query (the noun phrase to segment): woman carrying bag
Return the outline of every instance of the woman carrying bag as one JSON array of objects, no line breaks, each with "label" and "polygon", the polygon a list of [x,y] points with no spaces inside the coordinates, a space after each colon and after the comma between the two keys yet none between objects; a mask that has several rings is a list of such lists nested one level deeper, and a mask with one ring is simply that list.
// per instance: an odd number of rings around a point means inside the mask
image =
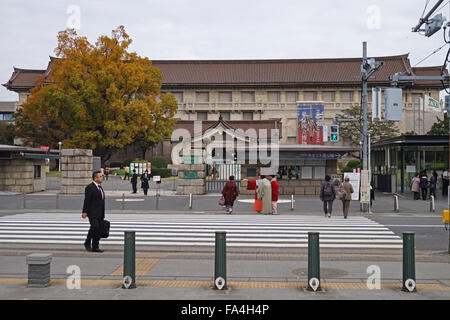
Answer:
[{"label": "woman carrying bag", "polygon": [[227,214],[231,214],[233,210],[234,201],[235,201],[239,194],[237,188],[236,184],[234,180],[234,176],[230,176],[229,180],[225,185],[222,191],[222,194],[224,199],[224,203],[226,207]]}]

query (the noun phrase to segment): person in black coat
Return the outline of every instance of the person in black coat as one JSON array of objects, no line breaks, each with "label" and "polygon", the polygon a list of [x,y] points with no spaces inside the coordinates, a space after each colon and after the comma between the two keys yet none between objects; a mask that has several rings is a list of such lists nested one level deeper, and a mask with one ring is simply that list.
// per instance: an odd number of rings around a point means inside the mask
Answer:
[{"label": "person in black coat", "polygon": [[149,187],[149,182],[150,176],[147,169],[146,171],[145,169],[145,173],[141,176],[141,187],[144,191],[144,195],[148,196],[147,195],[147,194]]},{"label": "person in black coat", "polygon": [[104,252],[99,247],[101,225],[105,217],[105,194],[101,185],[103,181],[103,175],[100,170],[93,173],[93,182],[85,188],[85,196],[82,213],[82,219],[88,218],[90,223],[90,228],[84,245],[87,251],[98,252]]},{"label": "person in black coat", "polygon": [[138,176],[135,170],[133,170],[133,174],[131,180],[132,187],[133,189],[133,193],[137,193],[137,188]]}]

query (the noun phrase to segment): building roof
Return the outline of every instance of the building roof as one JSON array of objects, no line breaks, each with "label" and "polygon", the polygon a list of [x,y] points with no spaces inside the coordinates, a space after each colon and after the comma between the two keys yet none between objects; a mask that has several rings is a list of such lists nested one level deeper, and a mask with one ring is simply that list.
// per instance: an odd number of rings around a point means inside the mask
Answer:
[{"label": "building roof", "polygon": [[[171,88],[178,87],[194,87],[205,86],[222,87],[237,86],[241,87],[250,86],[281,86],[285,87],[312,86],[359,86],[361,82],[361,68],[362,58],[327,58],[325,59],[292,59],[258,60],[153,60],[153,65],[159,68],[163,75],[163,87]],[[405,75],[440,75],[442,67],[411,67],[408,54],[378,57],[374,58],[385,63],[369,80],[369,85],[390,85],[389,76],[401,71]],[[48,77],[51,66],[56,58],[51,57],[46,70],[32,70],[15,68],[10,80],[3,85],[12,91],[28,90],[35,86],[37,78],[41,75]],[[414,83],[416,87],[436,88],[441,87],[441,81],[422,81]]]},{"label": "building roof", "polygon": [[[259,138],[260,130],[266,129],[269,136],[266,138],[270,138],[271,130],[275,129],[279,129],[279,136],[281,139],[282,124],[281,119],[263,120],[252,121],[248,120],[232,120],[226,121],[221,118],[218,120],[209,120],[201,122],[202,126],[202,134],[209,130],[217,127],[220,125],[227,129],[236,130],[240,129],[246,132],[250,129],[254,129]],[[174,131],[178,129],[186,129],[192,137],[194,137],[195,123],[197,121],[191,120],[178,120],[174,127]]]},{"label": "building roof", "polygon": [[435,145],[439,145],[448,146],[450,141],[448,135],[404,135],[392,138],[386,140],[380,141],[372,145],[372,148],[400,145],[413,145],[417,146],[421,145],[426,146]]}]

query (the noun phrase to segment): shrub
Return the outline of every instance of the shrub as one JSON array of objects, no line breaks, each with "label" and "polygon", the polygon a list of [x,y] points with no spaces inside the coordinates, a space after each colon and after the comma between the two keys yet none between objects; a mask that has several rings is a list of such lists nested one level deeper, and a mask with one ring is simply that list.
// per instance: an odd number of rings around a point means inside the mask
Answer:
[{"label": "shrub", "polygon": [[159,157],[155,156],[150,159],[151,165],[152,163],[152,168],[167,168],[168,162],[165,158],[161,157]]},{"label": "shrub", "polygon": [[360,160],[352,160],[348,161],[348,162],[346,166],[350,168],[356,169],[357,168],[361,168],[362,164],[361,164]]},{"label": "shrub", "polygon": [[151,176],[161,176],[161,178],[167,178],[172,176],[172,169],[160,168],[153,168],[153,163],[152,165]]}]

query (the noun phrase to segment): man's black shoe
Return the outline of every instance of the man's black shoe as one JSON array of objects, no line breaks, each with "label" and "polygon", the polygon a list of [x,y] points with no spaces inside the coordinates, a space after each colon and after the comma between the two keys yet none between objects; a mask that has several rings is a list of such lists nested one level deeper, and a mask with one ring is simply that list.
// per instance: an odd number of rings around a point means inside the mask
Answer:
[{"label": "man's black shoe", "polygon": [[93,247],[92,252],[103,253],[104,251],[98,248],[94,248]]},{"label": "man's black shoe", "polygon": [[84,244],[86,251],[87,251],[91,252],[92,251],[92,247],[90,245]]}]

